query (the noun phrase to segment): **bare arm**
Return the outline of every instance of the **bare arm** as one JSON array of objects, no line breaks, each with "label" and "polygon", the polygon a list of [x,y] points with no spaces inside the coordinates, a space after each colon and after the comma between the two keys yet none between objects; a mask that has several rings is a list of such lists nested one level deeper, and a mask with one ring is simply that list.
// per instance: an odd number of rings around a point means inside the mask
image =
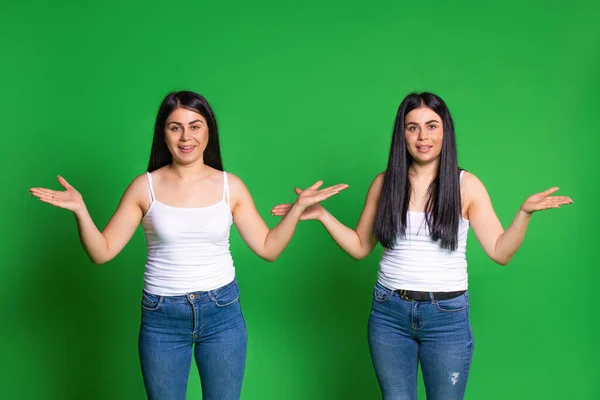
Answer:
[{"label": "bare arm", "polygon": [[500,265],[508,264],[523,242],[533,212],[553,208],[558,208],[562,205],[573,203],[570,198],[563,196],[549,196],[559,188],[552,188],[529,197],[520,208],[510,226],[505,231],[494,211],[487,191],[479,179],[472,174],[466,172],[463,178],[464,184],[464,192],[468,200],[467,210],[468,218],[477,238],[488,257]]},{"label": "bare arm", "polygon": [[32,195],[49,204],[72,211],[76,218],[80,240],[90,260],[95,264],[102,264],[111,260],[121,251],[131,238],[140,222],[143,214],[141,203],[144,195],[148,193],[148,186],[144,174],[134,180],[126,190],[114,214],[103,231],[99,231],[89,213],[80,193],[76,190],[62,177],[58,178],[60,184],[64,187],[66,191],[57,191],[41,188],[35,188],[29,189]]},{"label": "bare arm", "polygon": [[[351,229],[340,222],[328,212],[319,204],[312,206],[303,213],[301,219],[316,219],[320,221],[326,229],[334,241],[346,252],[353,258],[358,260],[363,259],[371,253],[377,244],[377,240],[374,235],[374,223],[383,183],[384,174],[381,173],[376,176],[371,185],[367,194],[364,206],[357,225],[355,229]],[[272,210],[273,215],[285,216],[291,208],[290,204],[276,205]],[[303,193],[298,188],[296,190],[297,195]]]},{"label": "bare arm", "polygon": [[311,205],[324,200],[338,193],[348,185],[336,185],[322,190],[318,190],[322,182],[319,182],[305,190],[306,194],[298,199],[290,208],[288,213],[271,231],[267,226],[257,211],[252,198],[248,190],[241,180],[233,175],[229,174],[230,178],[234,222],[242,238],[258,256],[268,261],[275,261],[290,242],[303,211]]},{"label": "bare arm", "polygon": [[322,217],[319,220],[327,230],[331,237],[340,247],[352,257],[357,260],[365,259],[373,250],[377,244],[377,240],[374,235],[374,224],[379,200],[383,183],[383,173],[379,173],[373,181],[368,191],[363,209],[356,227],[354,230],[346,226],[340,222],[325,210]]}]

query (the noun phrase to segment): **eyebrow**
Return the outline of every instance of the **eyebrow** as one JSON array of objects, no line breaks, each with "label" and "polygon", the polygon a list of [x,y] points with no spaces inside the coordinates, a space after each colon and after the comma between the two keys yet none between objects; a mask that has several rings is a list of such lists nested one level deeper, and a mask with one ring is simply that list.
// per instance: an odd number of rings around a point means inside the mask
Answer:
[{"label": "eyebrow", "polygon": [[[424,123],[426,124],[437,123],[441,123],[437,120],[430,120],[426,122]],[[405,124],[407,125],[405,126],[412,125],[418,125],[418,123],[414,122],[409,122]]]},{"label": "eyebrow", "polygon": [[[189,121],[189,125],[191,125],[198,122],[203,123],[203,121],[202,121],[198,119],[190,122]],[[175,121],[172,121],[167,124],[176,124],[182,126],[183,126],[183,124],[179,122]]]}]

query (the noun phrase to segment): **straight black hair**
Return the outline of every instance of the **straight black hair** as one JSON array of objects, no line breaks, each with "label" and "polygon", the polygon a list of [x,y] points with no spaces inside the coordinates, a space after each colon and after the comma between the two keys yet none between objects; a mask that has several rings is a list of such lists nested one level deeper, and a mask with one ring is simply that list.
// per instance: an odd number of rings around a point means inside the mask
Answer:
[{"label": "straight black hair", "polygon": [[199,94],[189,91],[170,92],[164,99],[159,108],[154,128],[154,135],[148,167],[148,172],[151,172],[171,163],[172,161],[172,156],[165,142],[165,131],[167,118],[176,108],[181,107],[191,110],[198,113],[204,117],[207,123],[208,131],[208,141],[207,146],[203,153],[204,163],[213,168],[223,171],[223,167],[220,148],[217,122],[214,112],[206,99]]},{"label": "straight black hair", "polygon": [[412,190],[408,174],[409,168],[413,160],[407,148],[405,133],[405,118],[408,113],[416,108],[427,107],[440,116],[443,124],[443,139],[437,174],[428,188],[425,209],[425,220],[433,241],[440,240],[442,249],[456,250],[458,241],[458,229],[462,211],[460,191],[460,172],[457,153],[455,133],[452,117],[446,103],[438,96],[428,92],[411,93],[403,99],[397,111],[388,162],[376,216],[374,231],[376,238],[385,248],[392,249],[398,237],[406,237],[407,215]]}]

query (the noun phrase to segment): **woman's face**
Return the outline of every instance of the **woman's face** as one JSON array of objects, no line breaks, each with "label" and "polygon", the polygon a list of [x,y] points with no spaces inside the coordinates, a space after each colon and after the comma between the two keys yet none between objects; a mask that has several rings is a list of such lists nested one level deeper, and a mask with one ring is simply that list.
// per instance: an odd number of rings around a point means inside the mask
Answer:
[{"label": "woman's face", "polygon": [[167,146],[173,157],[173,161],[182,164],[191,164],[203,159],[203,153],[207,145],[209,132],[206,120],[202,115],[194,111],[181,107],[174,110],[169,116],[166,121],[165,128],[165,139]]},{"label": "woman's face", "polygon": [[420,164],[427,164],[437,160],[441,152],[443,140],[443,126],[441,117],[428,107],[421,107],[412,110],[406,115],[404,128],[407,148],[414,161]]}]

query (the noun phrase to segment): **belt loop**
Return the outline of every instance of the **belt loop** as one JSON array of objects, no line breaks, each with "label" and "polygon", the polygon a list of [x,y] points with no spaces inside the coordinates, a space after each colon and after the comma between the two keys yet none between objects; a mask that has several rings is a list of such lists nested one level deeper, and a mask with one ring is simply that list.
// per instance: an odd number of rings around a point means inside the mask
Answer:
[{"label": "belt loop", "polygon": [[435,301],[434,295],[433,292],[428,292],[431,302],[432,303],[436,302]]}]

